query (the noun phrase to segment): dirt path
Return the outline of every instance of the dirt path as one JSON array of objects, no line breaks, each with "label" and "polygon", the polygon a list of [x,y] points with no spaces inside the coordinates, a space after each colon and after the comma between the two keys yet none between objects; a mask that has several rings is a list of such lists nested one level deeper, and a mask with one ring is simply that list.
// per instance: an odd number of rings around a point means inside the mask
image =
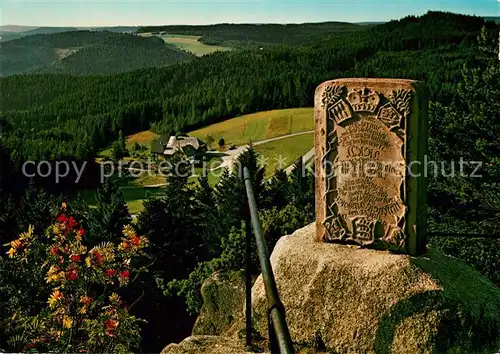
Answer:
[{"label": "dirt path", "polygon": [[[235,162],[241,153],[242,154],[250,145],[244,145],[246,146],[241,146],[234,150],[230,150],[225,152],[226,156],[221,157],[223,161],[221,165],[217,169],[223,168],[227,168],[230,170],[232,170]],[[267,143],[281,140],[297,136],[314,133],[314,131],[310,130],[312,131],[308,131],[290,134],[274,138],[267,139],[256,142],[252,142],[252,145],[255,146],[262,145]],[[213,152],[214,154],[216,153],[220,154],[220,152]]]},{"label": "dirt path", "polygon": [[310,130],[312,131],[308,131],[290,134],[274,138],[272,138],[256,142],[253,143],[254,146],[256,146],[264,144],[271,142],[280,140],[292,137],[308,134],[314,133],[314,130]]},{"label": "dirt path", "polygon": [[[237,148],[233,150],[229,150],[223,153],[216,151],[210,151],[205,154],[210,155],[210,154],[217,155],[222,159],[222,163],[216,168],[211,171],[215,171],[221,169],[227,168],[232,171],[235,162],[240,155],[245,151],[246,151],[249,145],[245,145]],[[297,136],[313,133],[315,131],[305,131],[307,132],[302,132],[285,135],[280,137],[273,138],[251,143],[255,146],[262,145],[267,143],[281,140]],[[304,163],[308,162],[314,155],[314,148],[307,153],[307,154],[303,156]],[[150,185],[146,185],[142,187],[146,188],[157,188],[167,186],[163,183],[162,184]],[[284,170],[289,174],[293,168],[293,165]],[[223,156],[219,155],[223,154]]]}]

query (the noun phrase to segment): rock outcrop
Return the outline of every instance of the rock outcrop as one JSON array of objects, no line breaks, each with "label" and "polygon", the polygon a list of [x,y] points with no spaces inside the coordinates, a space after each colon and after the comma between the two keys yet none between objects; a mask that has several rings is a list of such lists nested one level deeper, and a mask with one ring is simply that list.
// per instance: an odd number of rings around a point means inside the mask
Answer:
[{"label": "rock outcrop", "polygon": [[[286,318],[297,353],[372,353],[376,354],[487,353],[500,353],[500,290],[487,279],[463,263],[433,250],[418,258],[344,245],[319,243],[315,241],[315,225],[310,225],[290,235],[281,238],[272,253],[271,260],[280,296],[286,310]],[[194,353],[246,353],[241,338],[244,328],[244,288],[241,277],[232,285],[215,276],[206,283],[203,291],[206,304],[195,329],[196,334],[218,333],[222,336],[196,336],[188,338],[181,343],[168,346],[163,353],[167,354]],[[261,276],[252,287],[254,335],[267,336],[267,301]],[[228,318],[235,318],[235,323],[229,329]]]},{"label": "rock outcrop", "polygon": [[[315,241],[315,225],[310,225],[280,239],[273,252],[271,260],[280,296],[286,310],[287,320],[293,342],[301,345],[323,347],[327,352],[342,353],[439,353],[443,352],[462,353],[491,353],[500,348],[500,291],[487,279],[463,263],[433,250],[418,258],[343,245],[319,243]],[[257,330],[263,335],[267,335],[267,303],[262,278],[258,277],[253,289],[253,312]]]},{"label": "rock outcrop", "polygon": [[204,302],[200,313],[194,326],[192,335],[220,335],[228,331],[235,321],[242,317],[241,307],[245,300],[245,281],[243,272],[232,272],[230,273],[215,273],[204,282],[201,291]]},{"label": "rock outcrop", "polygon": [[166,347],[160,354],[198,354],[202,353],[207,354],[248,354],[236,340],[228,338],[216,336],[193,336],[186,339],[179,344],[172,344]]}]

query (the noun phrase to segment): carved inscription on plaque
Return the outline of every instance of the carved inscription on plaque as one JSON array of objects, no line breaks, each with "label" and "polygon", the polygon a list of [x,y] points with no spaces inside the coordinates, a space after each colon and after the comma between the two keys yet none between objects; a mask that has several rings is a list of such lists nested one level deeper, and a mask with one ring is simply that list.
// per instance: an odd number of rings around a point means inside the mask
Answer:
[{"label": "carved inscription on plaque", "polygon": [[[409,145],[408,122],[418,116],[412,116],[412,107],[420,107],[414,101],[415,88],[407,80],[378,80],[347,79],[328,82],[321,85],[316,92],[316,154],[317,182],[316,191],[318,240],[328,242],[342,241],[359,243],[360,245],[404,251],[408,250],[407,243],[409,239],[407,218],[409,210],[408,197],[410,177],[407,172],[408,158],[420,160],[425,149],[418,149],[418,154],[412,153]],[[421,212],[422,203],[416,201],[410,211]],[[412,190],[413,195],[424,192],[425,184],[419,184],[419,190]],[[412,129],[412,134],[423,129],[423,125],[416,124]],[[426,147],[426,143],[422,141],[422,147]]]}]

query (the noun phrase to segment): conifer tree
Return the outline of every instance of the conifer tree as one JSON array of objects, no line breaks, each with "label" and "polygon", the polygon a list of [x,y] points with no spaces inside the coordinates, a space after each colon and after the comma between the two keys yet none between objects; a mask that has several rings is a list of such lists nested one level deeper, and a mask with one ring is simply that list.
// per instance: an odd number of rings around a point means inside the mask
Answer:
[{"label": "conifer tree", "polygon": [[258,204],[258,206],[262,206],[263,202],[265,186],[264,185],[265,167],[260,167],[258,161],[258,156],[254,149],[251,143],[249,147],[246,151],[239,155],[235,167],[234,173],[238,175],[240,166],[243,166],[248,168],[252,182],[255,198]]},{"label": "conifer tree", "polygon": [[131,218],[124,197],[123,193],[116,184],[108,178],[103,185],[98,190],[96,194],[97,208],[92,211],[91,224],[92,237],[94,242],[110,241],[120,237],[121,237],[124,226],[131,222]]},{"label": "conifer tree", "polygon": [[115,161],[118,161],[124,157],[127,156],[127,151],[124,137],[123,136],[122,129],[121,131],[120,129],[118,138],[112,145],[112,156]]},{"label": "conifer tree", "polygon": [[244,191],[242,183],[237,174],[231,173],[226,169],[220,179],[214,190],[214,194],[217,207],[218,219],[222,228],[222,236],[227,235],[233,226],[235,227],[239,226],[242,219],[242,209],[244,202]]},{"label": "conifer tree", "polygon": [[197,218],[193,218],[195,211],[194,191],[188,186],[189,166],[182,154],[178,153],[172,159],[173,168],[171,173],[167,178],[167,183],[164,196],[160,197],[152,197],[145,202],[143,211],[139,214],[137,222],[139,232],[148,237],[151,243],[151,252],[154,262],[152,269],[156,273],[160,280],[165,283],[173,279],[185,277],[198,263],[203,246],[203,238],[197,224]]},{"label": "conifer tree", "polygon": [[36,232],[42,232],[50,224],[52,217],[52,210],[55,206],[55,200],[47,194],[44,190],[37,187],[33,181],[31,181],[21,200],[19,211],[19,226],[20,230],[27,229],[29,225],[33,225]]},{"label": "conifer tree", "polygon": [[[499,232],[500,201],[494,197],[500,195],[500,141],[498,137],[500,133],[500,66],[498,60],[498,45],[496,34],[492,36],[484,27],[479,37],[479,49],[474,67],[464,67],[462,74],[463,80],[458,87],[458,95],[453,105],[432,104],[430,112],[430,150],[432,161],[442,162],[435,176],[433,168],[428,171],[431,175],[430,184],[431,204],[440,210],[440,214],[454,213],[463,217],[465,209],[471,232],[477,233],[481,227],[486,233]],[[445,177],[441,171],[447,174],[453,172],[452,177]],[[450,227],[454,228],[458,223],[451,223]],[[463,232],[460,227],[455,231]],[[451,161],[455,163],[454,171]],[[479,220],[479,224],[472,223]],[[460,167],[460,158],[463,162]]]},{"label": "conifer tree", "polygon": [[222,230],[223,230],[217,217],[217,209],[215,203],[214,191],[210,185],[207,176],[201,175],[198,179],[198,183],[194,190],[194,205],[195,211],[192,216],[196,219],[196,224],[203,240],[204,245],[203,249],[207,256],[209,255],[214,256],[220,252],[220,239]]},{"label": "conifer tree", "polygon": [[276,207],[280,209],[284,207],[288,202],[287,198],[289,194],[290,184],[287,173],[282,169],[277,170],[267,186],[267,187],[264,199],[264,208],[269,209]]}]

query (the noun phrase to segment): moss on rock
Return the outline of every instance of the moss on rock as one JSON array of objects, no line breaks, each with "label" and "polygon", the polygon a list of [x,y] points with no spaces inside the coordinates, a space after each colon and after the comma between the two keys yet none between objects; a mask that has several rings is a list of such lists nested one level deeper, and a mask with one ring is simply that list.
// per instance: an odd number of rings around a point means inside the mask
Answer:
[{"label": "moss on rock", "polygon": [[201,291],[204,302],[199,316],[193,328],[193,335],[219,335],[229,330],[232,324],[242,316],[242,312],[245,296],[245,282],[243,272],[228,272],[226,273],[215,273],[206,280],[202,286]]},{"label": "moss on rock", "polygon": [[[500,349],[500,291],[487,279],[460,261],[446,256],[435,250],[430,250],[426,255],[417,258],[348,246],[315,242],[315,226],[311,225],[279,240],[274,250],[271,259],[281,299],[286,309],[287,320],[294,343],[305,346],[311,346],[319,339],[330,353],[490,353]],[[258,278],[253,288],[253,312],[258,331],[263,335],[267,335],[267,302],[262,279]]]}]

